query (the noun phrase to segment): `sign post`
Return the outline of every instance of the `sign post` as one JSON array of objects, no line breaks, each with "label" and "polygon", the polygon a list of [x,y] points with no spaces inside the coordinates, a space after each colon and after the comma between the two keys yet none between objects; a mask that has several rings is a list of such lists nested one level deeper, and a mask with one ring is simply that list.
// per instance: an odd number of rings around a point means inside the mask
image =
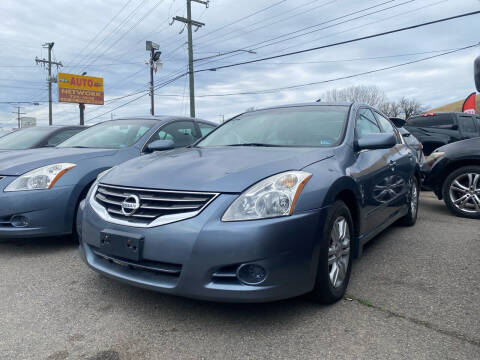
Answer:
[{"label": "sign post", "polygon": [[59,102],[63,102],[78,103],[80,110],[80,124],[84,125],[84,114],[85,104],[102,105],[104,104],[104,85],[103,78],[72,74],[64,73],[58,73],[58,84]]}]

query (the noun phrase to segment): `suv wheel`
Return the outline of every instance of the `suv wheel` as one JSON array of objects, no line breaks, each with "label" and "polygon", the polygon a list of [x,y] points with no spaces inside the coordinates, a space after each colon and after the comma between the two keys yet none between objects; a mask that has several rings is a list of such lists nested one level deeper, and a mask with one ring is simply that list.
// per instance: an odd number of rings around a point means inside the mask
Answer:
[{"label": "suv wheel", "polygon": [[446,179],[443,186],[443,197],[447,206],[452,212],[458,216],[476,219],[480,219],[480,166],[465,166],[451,173]]},{"label": "suv wheel", "polygon": [[322,232],[322,242],[320,250],[316,281],[315,287],[313,291],[313,295],[320,303],[329,304],[338,301],[344,296],[350,277],[352,260],[353,230],[353,222],[348,208],[343,201],[337,201],[331,208],[324,228]]}]

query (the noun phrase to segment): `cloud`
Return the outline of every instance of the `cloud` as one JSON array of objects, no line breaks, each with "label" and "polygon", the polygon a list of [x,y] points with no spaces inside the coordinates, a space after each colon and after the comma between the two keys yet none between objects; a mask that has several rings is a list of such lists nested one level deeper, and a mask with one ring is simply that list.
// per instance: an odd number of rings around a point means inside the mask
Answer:
[{"label": "cloud", "polygon": [[[65,65],[60,71],[76,73],[87,70],[88,75],[105,77],[105,100],[140,91],[147,91],[149,78],[145,40],[159,42],[162,51],[163,67],[154,75],[159,84],[186,70],[187,65],[186,34],[181,23],[168,24],[172,16],[185,16],[185,5],[183,0],[133,0],[129,2],[87,0],[80,2],[51,1],[47,4],[31,0],[23,1],[3,0],[0,5],[3,20],[0,24],[0,41],[3,47],[0,62],[0,101],[42,101],[39,106],[25,104],[21,111],[37,118],[40,125],[48,123],[48,111],[45,70],[35,64],[35,56],[46,58],[47,54],[40,44],[55,40],[54,57]],[[195,57],[200,58],[239,49],[256,49],[256,54],[240,52],[195,63],[196,70],[335,42],[471,11],[478,10],[480,1],[397,0],[375,7],[385,1],[375,0],[350,1],[307,0],[278,2],[274,0],[244,1],[211,0],[208,10],[193,2],[193,18],[207,25],[194,33]],[[421,58],[432,54],[401,56],[397,55],[456,48],[478,42],[476,27],[479,15],[427,27],[323,50],[227,69],[197,73],[195,80],[195,91],[198,96],[260,90],[326,80],[346,76]],[[360,84],[380,86],[392,100],[409,95],[432,107],[462,98],[473,91],[472,62],[478,52],[476,48],[432,60],[374,74],[270,94],[196,98],[196,116],[219,122],[223,115],[227,118],[252,106],[263,107],[286,103],[314,101],[326,90]],[[132,96],[100,106],[86,105],[86,119],[93,123],[115,117],[147,115],[150,107],[150,97],[146,96],[119,108],[137,96]],[[183,115],[188,113],[188,83],[184,77],[156,91],[156,113]],[[70,124],[78,123],[79,115],[78,105],[53,103],[54,123]],[[16,127],[15,109],[9,104],[0,104],[0,126]],[[324,29],[287,41],[282,40],[320,28]],[[275,45],[267,46],[271,38],[277,38]],[[341,17],[358,10],[356,15]],[[298,30],[312,27],[302,32]]]}]

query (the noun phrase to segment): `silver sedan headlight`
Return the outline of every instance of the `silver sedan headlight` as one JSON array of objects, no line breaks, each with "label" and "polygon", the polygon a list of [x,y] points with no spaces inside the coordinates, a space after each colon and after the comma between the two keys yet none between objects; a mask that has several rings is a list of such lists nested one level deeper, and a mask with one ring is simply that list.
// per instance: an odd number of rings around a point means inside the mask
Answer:
[{"label": "silver sedan headlight", "polygon": [[4,191],[7,192],[49,189],[68,171],[75,167],[77,164],[69,163],[58,163],[39,168],[23,174],[7,186]]},{"label": "silver sedan headlight", "polygon": [[222,217],[222,221],[236,221],[260,219],[292,215],[297,199],[305,185],[313,174],[302,171],[288,171],[267,178],[254,185],[242,193],[229,207]]}]

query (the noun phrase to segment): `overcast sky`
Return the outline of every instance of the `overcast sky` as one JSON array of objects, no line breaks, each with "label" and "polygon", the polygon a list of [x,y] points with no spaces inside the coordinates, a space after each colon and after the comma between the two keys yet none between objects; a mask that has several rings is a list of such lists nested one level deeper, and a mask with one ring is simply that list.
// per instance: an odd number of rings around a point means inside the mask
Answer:
[{"label": "overcast sky", "polygon": [[[155,75],[156,83],[161,84],[185,72],[187,64],[186,30],[181,33],[183,23],[168,24],[174,15],[187,17],[185,0],[93,0],[75,1],[1,0],[0,5],[1,22],[0,27],[0,127],[16,127],[15,104],[3,103],[40,101],[40,105],[22,104],[22,112],[37,118],[38,124],[48,124],[48,96],[45,69],[35,64],[35,57],[47,58],[47,51],[40,46],[46,42],[54,42],[54,59],[63,63],[62,72],[79,73],[86,71],[88,75],[104,77],[106,106],[86,105],[87,124],[130,115],[148,115],[151,102],[147,93],[149,77],[145,40],[153,40],[161,45],[163,66]],[[252,64],[197,73],[195,79],[197,117],[219,122],[248,108],[317,100],[326,90],[362,84],[379,86],[392,101],[405,96],[418,98],[423,104],[433,107],[463,98],[474,90],[472,69],[474,57],[480,53],[479,47],[389,70],[332,82],[301,87],[264,94],[216,96],[283,87],[344,77],[420,59],[477,43],[480,15],[470,17],[358,42]],[[323,45],[455,15],[480,9],[480,0],[211,0],[208,9],[198,3],[192,2],[193,19],[207,24],[194,33],[194,57],[198,59],[240,49],[252,50],[257,53],[240,52],[195,62],[196,69],[209,68]],[[156,91],[155,105],[156,114],[188,115],[188,80],[184,76]],[[78,104],[58,103],[57,84],[53,84],[53,124],[78,124]],[[137,95],[115,99],[133,93]]]}]

